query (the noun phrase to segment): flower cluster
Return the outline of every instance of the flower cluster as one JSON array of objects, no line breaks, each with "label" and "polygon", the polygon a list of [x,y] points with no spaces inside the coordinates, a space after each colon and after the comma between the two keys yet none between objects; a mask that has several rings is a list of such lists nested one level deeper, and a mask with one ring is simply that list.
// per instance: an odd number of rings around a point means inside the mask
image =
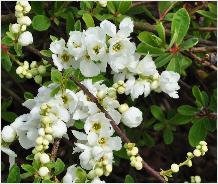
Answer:
[{"label": "flower cluster", "polygon": [[23,61],[25,62],[20,64],[23,64],[17,68],[16,71],[16,73],[20,76],[18,77],[24,78],[24,77],[28,79],[34,78],[34,79],[37,84],[41,84],[42,82],[42,77],[46,72],[46,67],[50,66],[46,60],[43,60],[40,65],[39,61],[38,64],[36,61],[32,61],[30,65],[28,61]]},{"label": "flower cluster", "polygon": [[190,159],[194,159],[192,158],[197,157],[204,156],[205,154],[208,150],[207,143],[204,141],[200,141],[198,145],[197,145],[195,150],[193,152],[189,152],[187,153],[187,157],[185,161],[179,164],[174,163],[171,165],[171,169],[167,170],[161,170],[160,175],[162,175],[165,179],[167,182],[168,180],[167,176],[168,177],[172,177],[172,174],[175,173],[179,172],[180,167],[185,166],[185,165],[189,167],[192,167],[192,160]]},{"label": "flower cluster", "polygon": [[172,71],[163,71],[160,75],[156,68],[155,63],[150,55],[148,54],[144,57],[136,52],[136,48],[135,43],[130,41],[130,35],[133,31],[133,21],[129,18],[124,18],[120,23],[118,31],[114,24],[107,20],[101,22],[99,26],[89,28],[85,31],[81,32],[77,31],[71,31],[67,43],[62,38],[51,43],[50,49],[53,53],[52,57],[55,66],[61,71],[70,67],[79,68],[82,74],[86,77],[92,77],[106,71],[107,63],[111,67],[114,78],[115,85],[113,87],[117,90],[119,94],[123,94],[130,95],[133,100],[144,94],[144,98],[148,96],[152,90],[156,92],[162,92],[167,93],[171,98],[179,98],[177,90],[180,89],[178,82],[180,75]]},{"label": "flower cluster", "polygon": [[33,37],[31,32],[27,31],[26,32],[27,26],[28,26],[32,23],[31,19],[27,16],[25,15],[30,12],[31,8],[31,7],[28,1],[22,0],[21,1],[17,1],[15,8],[15,15],[17,18],[17,23],[13,24],[10,26],[10,30],[15,36],[15,37],[20,45],[22,46],[26,46],[32,43],[33,43]]}]

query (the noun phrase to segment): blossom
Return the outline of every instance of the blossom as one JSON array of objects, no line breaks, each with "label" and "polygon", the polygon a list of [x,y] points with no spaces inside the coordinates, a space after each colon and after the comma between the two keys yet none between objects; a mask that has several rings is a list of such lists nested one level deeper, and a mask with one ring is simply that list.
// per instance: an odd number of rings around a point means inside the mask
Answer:
[{"label": "blossom", "polygon": [[8,155],[9,157],[9,165],[10,163],[9,168],[11,168],[15,163],[15,159],[17,156],[17,154],[8,147],[6,147],[2,145],[1,146],[1,151]]},{"label": "blossom", "polygon": [[121,120],[123,123],[124,124],[129,127],[132,128],[139,126],[142,122],[143,118],[142,117],[142,113],[138,108],[134,107],[130,107],[129,109],[122,114],[122,118]]},{"label": "blossom", "polygon": [[11,29],[12,32],[15,33],[19,33],[20,32],[20,28],[21,28],[20,24],[14,23],[16,24],[12,24]]},{"label": "blossom", "polygon": [[32,22],[30,18],[28,16],[24,16],[17,19],[18,24],[23,25],[29,26]]},{"label": "blossom", "polygon": [[64,136],[67,132],[67,128],[66,124],[62,121],[56,121],[58,122],[53,122],[52,129],[52,135],[55,137],[59,138],[63,137],[63,134]]},{"label": "blossom", "polygon": [[18,43],[22,46],[26,46],[32,44],[33,42],[33,37],[31,32],[27,31],[24,32],[20,35],[18,39]]},{"label": "blossom", "polygon": [[64,177],[63,178],[63,183],[74,183],[77,178],[76,175],[76,168],[77,170],[76,165],[72,165],[68,167],[67,170],[67,171]]},{"label": "blossom", "polygon": [[13,142],[14,141],[16,136],[16,132],[11,126],[7,125],[8,126],[4,126],[2,130],[1,135],[2,139],[6,142]]},{"label": "blossom", "polygon": [[72,66],[75,66],[73,57],[69,54],[68,50],[65,46],[65,41],[64,39],[60,39],[55,41],[50,44],[50,50],[55,54],[52,54],[52,58],[55,66],[57,66],[58,70],[61,71],[64,69],[66,69]]},{"label": "blossom", "polygon": [[179,98],[177,90],[181,89],[180,88],[180,86],[178,84],[178,80],[180,79],[180,75],[179,74],[172,71],[163,71],[160,76],[159,84],[160,86],[161,91],[162,91],[168,94],[170,97],[175,98]]}]

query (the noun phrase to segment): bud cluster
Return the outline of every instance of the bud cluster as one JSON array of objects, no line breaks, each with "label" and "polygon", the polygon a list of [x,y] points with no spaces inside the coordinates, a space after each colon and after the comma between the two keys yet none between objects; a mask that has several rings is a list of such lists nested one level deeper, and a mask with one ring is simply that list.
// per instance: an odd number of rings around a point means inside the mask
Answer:
[{"label": "bud cluster", "polygon": [[191,183],[201,183],[201,177],[199,176],[191,176]]},{"label": "bud cluster", "polygon": [[138,151],[139,151],[137,147],[136,147],[134,143],[128,143],[124,145],[124,147],[127,151],[127,155],[130,156],[131,166],[136,168],[137,170],[141,170],[143,167],[142,160],[143,162],[142,158],[138,155]]},{"label": "bud cluster", "polygon": [[112,87],[115,89],[116,89],[117,93],[120,94],[124,94],[125,93],[126,83],[125,85],[124,81],[120,80],[116,83],[114,83]]},{"label": "bud cluster", "polygon": [[46,72],[46,66],[44,64],[46,64],[47,64],[47,61],[43,61],[43,62],[44,63],[40,65],[38,65],[36,61],[32,61],[30,65],[28,61],[24,61],[23,65],[18,67],[16,70],[16,73],[20,76],[18,77],[24,78],[24,77],[28,79],[34,78],[34,79],[37,84],[41,84],[42,80],[42,74],[43,76]]}]

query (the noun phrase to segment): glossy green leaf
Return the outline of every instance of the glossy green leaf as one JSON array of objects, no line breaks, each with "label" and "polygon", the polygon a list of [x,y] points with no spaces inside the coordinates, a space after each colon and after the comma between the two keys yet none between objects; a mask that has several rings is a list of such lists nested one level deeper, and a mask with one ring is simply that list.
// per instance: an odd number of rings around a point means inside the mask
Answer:
[{"label": "glossy green leaf", "polygon": [[157,68],[159,68],[166,65],[171,60],[174,55],[169,53],[165,53],[163,54],[158,56],[155,60],[155,64]]},{"label": "glossy green leaf", "polygon": [[199,110],[195,107],[193,107],[189,105],[183,105],[181,106],[177,109],[180,114],[187,116],[194,116],[198,111]]},{"label": "glossy green leaf", "polygon": [[187,40],[183,42],[182,42],[180,46],[181,50],[187,50],[193,47],[198,43],[199,39],[197,38],[191,38]]},{"label": "glossy green leaf", "polygon": [[33,17],[32,24],[33,28],[38,31],[43,31],[47,30],[50,26],[51,24],[50,20],[47,16],[43,15],[37,15]]},{"label": "glossy green leaf", "polygon": [[62,75],[60,71],[56,70],[52,70],[51,73],[51,80],[55,83],[61,83],[62,79]]},{"label": "glossy green leaf", "polygon": [[192,89],[192,93],[196,100],[196,104],[200,107],[204,106],[205,102],[204,103],[204,98],[201,91],[200,90],[197,86],[193,86]]},{"label": "glossy green leaf", "polygon": [[137,47],[137,52],[141,53],[142,54],[148,54],[148,53],[154,56],[157,55],[163,54],[164,52],[164,50],[157,47],[152,46],[146,43],[140,43]]},{"label": "glossy green leaf", "polygon": [[132,2],[130,1],[120,1],[119,5],[118,10],[119,13],[124,14],[128,11],[132,4]]},{"label": "glossy green leaf", "polygon": [[21,179],[20,174],[20,168],[16,165],[18,164],[14,164],[9,171],[9,173],[7,179],[7,183],[20,183]]},{"label": "glossy green leaf", "polygon": [[25,170],[27,172],[32,174],[32,175],[36,173],[37,172],[35,168],[33,168],[33,166],[29,164],[22,164],[21,166],[23,170]]},{"label": "glossy green leaf", "polygon": [[1,112],[1,117],[3,120],[11,123],[15,121],[14,120],[17,118],[17,114],[13,112]]},{"label": "glossy green leaf", "polygon": [[60,159],[58,158],[55,163],[55,165],[54,170],[55,168],[54,174],[55,176],[58,175],[64,171],[65,166],[64,162]]},{"label": "glossy green leaf", "polygon": [[156,26],[156,29],[159,36],[165,45],[166,40],[165,39],[166,35],[165,37],[165,29],[162,22],[158,22]]},{"label": "glossy green leaf", "polygon": [[108,1],[107,3],[107,7],[109,11],[113,14],[116,12],[116,7],[115,9],[114,2],[112,1]]},{"label": "glossy green leaf", "polygon": [[173,138],[174,138],[172,130],[168,128],[166,128],[165,130],[164,128],[163,135],[164,143],[167,144],[171,144],[173,142]]},{"label": "glossy green leaf", "polygon": [[170,122],[168,123],[175,125],[183,125],[188,123],[191,122],[191,121],[193,117],[191,116],[186,116],[178,113],[168,121]]},{"label": "glossy green leaf", "polygon": [[165,116],[162,110],[159,106],[153,105],[151,107],[151,112],[154,117],[159,120],[162,121],[165,119]]},{"label": "glossy green leaf", "polygon": [[74,25],[75,32],[76,31],[81,31],[81,24],[80,20],[77,20]]},{"label": "glossy green leaf", "polygon": [[125,183],[134,183],[134,180],[132,176],[128,174],[128,175],[125,176],[124,184]]},{"label": "glossy green leaf", "polygon": [[52,52],[49,50],[41,50],[40,52],[43,56],[48,57],[52,57]]},{"label": "glossy green leaf", "polygon": [[1,63],[4,69],[8,72],[11,70],[12,64],[11,60],[10,59],[9,55],[3,52],[2,53],[2,62]]},{"label": "glossy green leaf", "polygon": [[85,13],[87,14],[84,14],[82,18],[85,23],[87,27],[87,28],[92,27],[94,27],[95,26],[94,21],[91,15],[92,14]]}]

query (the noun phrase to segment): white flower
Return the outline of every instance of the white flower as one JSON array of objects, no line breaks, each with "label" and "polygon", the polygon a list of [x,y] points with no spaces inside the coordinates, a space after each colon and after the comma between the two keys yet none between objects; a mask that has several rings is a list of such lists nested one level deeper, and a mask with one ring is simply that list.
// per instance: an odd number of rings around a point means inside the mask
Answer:
[{"label": "white flower", "polygon": [[16,153],[9,148],[7,147],[3,147],[5,146],[1,145],[1,151],[5,153],[9,156],[9,164],[10,164],[9,168],[11,168],[15,163],[15,158],[17,157]]},{"label": "white flower", "polygon": [[179,78],[180,80],[180,76],[179,74],[172,71],[163,71],[160,76],[160,81],[159,79],[160,84],[160,88],[163,92],[167,93],[170,97],[175,98],[179,98],[177,90],[181,89],[180,88],[180,86],[178,84]]},{"label": "white flower", "polygon": [[139,126],[142,122],[143,118],[142,117],[142,113],[138,108],[134,107],[130,107],[127,111],[122,114],[122,118],[121,120],[123,123],[124,124],[129,127],[132,128]]},{"label": "white flower", "polygon": [[104,21],[100,23],[100,26],[106,34],[112,37],[114,37],[116,34],[116,26],[114,24],[107,20],[104,20]]},{"label": "white flower", "polygon": [[20,32],[20,28],[21,28],[20,24],[14,23],[16,24],[12,24],[11,29],[12,32],[15,33],[19,33]]},{"label": "white flower", "polygon": [[11,126],[7,125],[8,126],[4,126],[3,130],[2,128],[2,134],[1,132],[2,136],[1,134],[2,139],[6,142],[10,142],[9,143],[14,141],[16,136],[16,132]]},{"label": "white flower", "polygon": [[77,170],[76,165],[71,165],[73,166],[69,166],[67,169],[67,171],[64,177],[63,178],[63,183],[74,183],[77,178],[76,175],[76,168]]},{"label": "white flower", "polygon": [[69,53],[67,48],[65,47],[65,43],[64,39],[60,39],[55,41],[50,44],[50,50],[55,54],[52,54],[52,58],[55,66],[57,66],[58,70],[61,71],[64,69],[66,69],[72,66],[75,66],[75,62],[73,58]]},{"label": "white flower", "polygon": [[124,38],[125,37],[129,37],[131,35],[129,34],[133,32],[134,25],[132,20],[130,19],[132,18],[127,17],[123,19],[120,23],[119,27],[120,31],[119,30],[118,34],[122,34]]},{"label": "white flower", "polygon": [[111,126],[110,127],[110,123],[109,120],[105,117],[104,113],[99,113],[95,114],[91,116],[89,116],[85,122],[84,127],[84,129],[87,134],[91,132],[97,133],[108,132],[114,132]]},{"label": "white flower", "polygon": [[137,73],[146,76],[155,75],[153,74],[157,73],[156,66],[153,60],[152,61],[152,57],[148,54],[140,61],[139,62],[137,68]]},{"label": "white flower", "polygon": [[126,85],[125,93],[126,95],[130,94],[132,99],[133,100],[137,98],[144,93],[144,97],[147,97],[150,93],[151,89],[150,88],[150,83],[145,80],[140,79],[136,80],[135,81],[135,77],[131,76],[133,77],[131,77],[127,80]]},{"label": "white flower", "polygon": [[27,31],[24,32],[20,35],[18,39],[18,43],[22,46],[26,46],[32,44],[33,42],[33,37],[31,32]]},{"label": "white flower", "polygon": [[86,48],[84,42],[84,34],[82,32],[76,31],[72,31],[68,34],[70,34],[70,36],[68,40],[67,45],[69,53],[73,55],[77,61],[79,59],[85,54],[85,50]]},{"label": "white flower", "polygon": [[28,16],[24,16],[17,19],[18,24],[23,25],[29,26],[32,22],[30,18]]},{"label": "white flower", "polygon": [[64,136],[67,132],[67,128],[66,124],[62,121],[57,121],[59,122],[54,122],[52,126],[52,132],[53,136],[59,138],[63,137],[63,134]]},{"label": "white flower", "polygon": [[99,180],[101,179],[97,177],[95,178],[90,182],[93,183],[97,184],[102,183],[107,183],[103,180]]}]

